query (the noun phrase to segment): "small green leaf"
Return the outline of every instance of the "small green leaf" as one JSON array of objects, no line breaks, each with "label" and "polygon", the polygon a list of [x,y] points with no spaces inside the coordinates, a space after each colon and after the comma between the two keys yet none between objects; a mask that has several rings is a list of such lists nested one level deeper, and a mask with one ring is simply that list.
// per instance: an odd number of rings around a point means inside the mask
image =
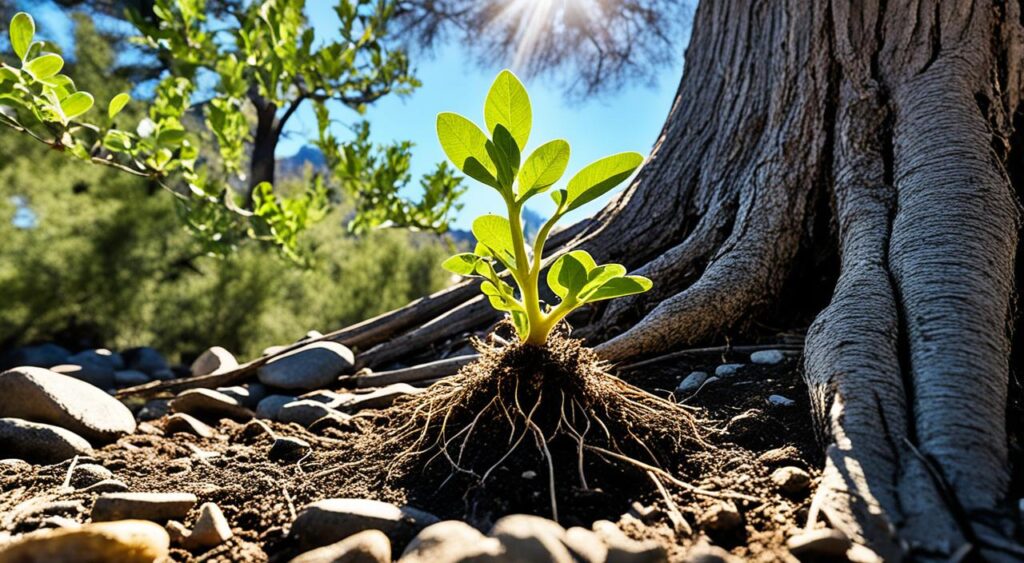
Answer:
[{"label": "small green leaf", "polygon": [[120,93],[111,99],[108,106],[108,118],[112,120],[119,114],[130,100],[131,98],[129,94],[125,93]]},{"label": "small green leaf", "polygon": [[566,189],[565,211],[571,211],[599,197],[614,188],[629,177],[643,161],[643,156],[634,152],[626,152],[606,157],[592,163],[580,170],[569,182]]},{"label": "small green leaf", "polygon": [[484,115],[488,131],[494,132],[498,125],[503,125],[513,137],[521,151],[525,148],[532,126],[532,111],[528,94],[524,86],[512,72],[504,70],[496,78],[489,91],[485,102]]},{"label": "small green leaf", "polygon": [[512,310],[510,313],[511,318],[519,336],[525,340],[526,336],[529,334],[530,328],[528,317],[524,311],[516,310]]},{"label": "small green leaf", "polygon": [[521,154],[516,142],[504,126],[499,125],[495,128],[493,141],[488,141],[485,146],[488,153],[497,168],[499,183],[502,187],[502,192],[511,193],[512,187],[520,165]]},{"label": "small green leaf", "polygon": [[63,58],[56,54],[49,53],[38,57],[31,60],[24,64],[23,69],[27,71],[37,79],[41,80],[56,75],[63,68],[64,62]]},{"label": "small green leaf", "polygon": [[35,33],[35,26],[33,18],[28,14],[24,12],[19,12],[12,18],[9,31],[10,39],[13,50],[19,59],[24,60]]},{"label": "small green leaf", "polygon": [[163,146],[172,147],[179,146],[184,141],[186,134],[185,130],[175,129],[164,129],[158,135],[157,140],[157,144]]},{"label": "small green leaf", "polygon": [[606,282],[597,290],[588,296],[586,300],[588,303],[620,297],[645,292],[649,290],[653,284],[651,280],[645,277],[639,276],[626,276],[611,279]]},{"label": "small green leaf", "polygon": [[624,266],[617,264],[606,264],[594,268],[588,272],[588,277],[587,282],[580,292],[581,300],[586,301],[588,295],[600,288],[610,279],[624,277],[627,271]]},{"label": "small green leaf", "polygon": [[437,120],[437,135],[444,151],[453,164],[467,175],[487,185],[500,189],[497,179],[497,169],[486,148],[488,138],[473,122],[458,114],[445,112],[438,115]]},{"label": "small green leaf", "polygon": [[111,151],[122,152],[130,150],[132,146],[131,137],[125,132],[117,130],[109,130],[104,137],[103,143],[104,147]]},{"label": "small green leaf", "polygon": [[572,251],[558,258],[548,271],[547,280],[549,286],[556,295],[563,299],[576,296],[588,281],[588,273],[586,260],[590,255],[582,251]]},{"label": "small green leaf", "polygon": [[510,222],[503,217],[495,215],[484,215],[476,219],[472,225],[472,231],[478,242],[488,248],[498,258],[503,260],[508,265],[513,264],[515,253]]},{"label": "small green leaf", "polygon": [[558,181],[563,175],[568,163],[570,155],[570,146],[566,141],[558,139],[544,144],[533,151],[523,165],[519,173],[518,183],[519,200],[524,200],[535,194],[543,191]]},{"label": "small green leaf", "polygon": [[461,253],[448,258],[442,265],[443,268],[455,274],[465,276],[473,275],[475,268],[480,260],[480,257],[472,253]]},{"label": "small green leaf", "polygon": [[94,100],[91,94],[84,92],[76,92],[63,99],[60,103],[62,112],[64,113],[65,117],[70,119],[78,116],[89,110],[94,105]]}]

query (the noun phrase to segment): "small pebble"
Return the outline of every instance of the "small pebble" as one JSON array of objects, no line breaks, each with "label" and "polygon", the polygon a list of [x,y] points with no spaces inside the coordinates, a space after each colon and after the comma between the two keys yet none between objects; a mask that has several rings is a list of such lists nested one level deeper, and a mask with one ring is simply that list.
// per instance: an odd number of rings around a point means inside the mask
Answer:
[{"label": "small pebble", "polygon": [[728,377],[736,374],[740,369],[744,367],[744,364],[734,363],[729,364],[723,364],[716,367],[715,371],[715,375],[721,378]]},{"label": "small pebble", "polygon": [[787,407],[795,405],[795,401],[786,397],[779,395],[772,395],[768,397],[768,402],[774,406]]},{"label": "small pebble", "polygon": [[698,390],[709,378],[709,374],[702,371],[693,371],[676,386],[676,393],[688,395]]},{"label": "small pebble", "polygon": [[83,560],[83,554],[89,554],[88,561],[108,561],[122,563],[149,563],[168,560],[169,538],[167,532],[160,526],[151,522],[136,520],[124,520],[113,522],[91,523],[76,527],[42,530],[24,535],[0,548],[0,562],[28,562],[71,563]]},{"label": "small pebble", "polygon": [[265,440],[269,441],[275,438],[274,432],[267,423],[261,420],[254,419],[246,423],[239,434],[239,440],[246,444],[253,444]]},{"label": "small pebble", "polygon": [[105,479],[80,490],[83,492],[97,494],[106,493],[128,492],[129,488],[128,485],[122,481],[115,479]]},{"label": "small pebble", "polygon": [[182,413],[176,413],[169,417],[165,426],[166,432],[169,434],[181,433],[190,434],[204,438],[209,438],[213,437],[215,433],[213,428],[188,414]]},{"label": "small pebble", "polygon": [[75,466],[71,476],[70,483],[75,489],[83,489],[102,481],[113,478],[113,473],[109,470],[102,466],[97,464],[83,464]]},{"label": "small pebble", "polygon": [[755,364],[772,365],[778,364],[784,360],[784,354],[779,350],[762,350],[754,352],[750,355],[750,361]]},{"label": "small pebble", "polygon": [[783,492],[792,494],[804,491],[809,487],[811,479],[808,473],[801,468],[790,466],[786,466],[775,470],[771,475],[771,479],[779,488]]},{"label": "small pebble", "polygon": [[718,532],[725,532],[730,531],[740,526],[742,522],[742,518],[736,506],[731,502],[723,502],[715,505],[708,509],[700,518],[700,524],[707,529]]},{"label": "small pebble", "polygon": [[791,553],[799,558],[828,558],[833,560],[845,556],[846,551],[851,547],[852,543],[848,537],[839,530],[831,529],[818,529],[794,535],[787,540],[787,546]]},{"label": "small pebble", "polygon": [[219,507],[213,503],[204,503],[200,508],[200,514],[189,536],[185,539],[184,544],[188,549],[193,551],[201,549],[205,550],[222,544],[231,538],[233,534],[230,525]]},{"label": "small pebble", "polygon": [[144,520],[163,521],[183,518],[196,503],[198,498],[194,495],[187,493],[107,493],[98,497],[93,506],[91,516],[93,521],[109,521],[130,518]]},{"label": "small pebble", "polygon": [[310,444],[304,440],[292,437],[278,437],[275,440],[268,454],[269,459],[274,461],[295,462],[307,455],[311,448]]}]

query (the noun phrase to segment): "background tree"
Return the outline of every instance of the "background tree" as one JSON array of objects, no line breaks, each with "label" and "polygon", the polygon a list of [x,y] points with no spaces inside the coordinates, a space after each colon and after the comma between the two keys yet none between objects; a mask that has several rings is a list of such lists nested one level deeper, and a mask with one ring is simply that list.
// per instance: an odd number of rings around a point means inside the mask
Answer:
[{"label": "background tree", "polygon": [[[653,291],[596,308],[575,323],[609,361],[654,354],[744,331],[754,319],[776,324],[814,317],[806,339],[805,375],[828,458],[813,519],[825,514],[833,525],[888,559],[946,559],[955,554],[1013,561],[1023,556],[1014,534],[1012,461],[1020,468],[1020,387],[1009,388],[1016,354],[1020,193],[1024,186],[1022,6],[1019,2],[838,2],[706,0],[697,7],[678,95],[650,158],[630,187],[597,215],[553,237],[562,250],[583,248],[600,260],[620,261],[655,281]],[[535,71],[605,53],[629,30],[638,6],[651,6],[655,15],[638,37],[643,45],[672,45],[675,12],[659,12],[657,2],[405,2],[437,15],[415,23],[428,39],[445,31],[483,30],[512,56],[535,35]],[[395,312],[340,331],[329,337],[370,348],[361,358],[372,366],[495,319],[467,282]],[[570,39],[588,31],[591,16],[610,30],[589,43]],[[580,46],[574,58],[550,56],[566,46]],[[588,65],[582,74],[617,68]],[[1008,434],[1007,415],[1017,422]]]}]

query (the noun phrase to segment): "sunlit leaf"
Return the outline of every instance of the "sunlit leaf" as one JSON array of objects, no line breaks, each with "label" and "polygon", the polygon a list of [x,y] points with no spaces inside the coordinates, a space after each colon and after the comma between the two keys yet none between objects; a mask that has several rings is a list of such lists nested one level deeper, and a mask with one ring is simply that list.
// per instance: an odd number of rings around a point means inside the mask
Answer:
[{"label": "sunlit leaf", "polygon": [[497,169],[486,149],[488,138],[474,123],[462,116],[454,113],[440,113],[437,118],[437,135],[444,151],[453,164],[467,175],[483,183],[500,189],[497,179]]},{"label": "sunlit leaf", "polygon": [[74,118],[88,111],[94,105],[94,100],[91,94],[84,92],[76,92],[63,99],[60,103],[62,111],[67,118]]},{"label": "sunlit leaf", "polygon": [[[629,177],[643,161],[643,155],[633,152],[626,152],[606,157],[592,163],[580,170],[569,182],[565,190],[564,199],[565,211],[570,211],[590,202],[611,190]],[[553,196],[560,205],[556,192]]]},{"label": "sunlit leaf", "polygon": [[511,232],[511,224],[506,218],[495,215],[484,215],[473,221],[472,231],[478,242],[486,247],[498,257],[510,264],[514,263],[515,249]]},{"label": "sunlit leaf", "polygon": [[532,111],[529,97],[525,88],[516,76],[508,70],[504,70],[497,76],[488,93],[485,101],[484,114],[488,131],[493,132],[499,124],[505,127],[515,140],[521,152],[525,148],[532,126]]},{"label": "sunlit leaf", "polygon": [[582,251],[572,251],[558,258],[548,271],[547,277],[548,285],[555,294],[563,299],[569,296],[575,296],[584,287],[588,280],[587,265],[585,261],[590,256]]},{"label": "sunlit leaf", "polygon": [[119,93],[110,100],[108,107],[108,118],[112,120],[119,114],[130,100],[131,98],[129,94],[125,93]]},{"label": "sunlit leaf", "polygon": [[23,69],[27,71],[37,79],[41,80],[56,75],[63,68],[64,62],[63,58],[55,54],[51,53],[40,56],[29,61],[24,64]]},{"label": "sunlit leaf", "polygon": [[28,14],[24,12],[19,12],[12,18],[9,31],[11,46],[18,58],[23,60],[27,54],[35,33],[35,25],[32,17]]},{"label": "sunlit leaf", "polygon": [[473,253],[460,253],[446,260],[442,265],[443,268],[455,274],[464,276],[473,275],[475,269],[481,258]]},{"label": "sunlit leaf", "polygon": [[521,167],[518,178],[518,185],[519,199],[524,200],[535,194],[540,193],[558,181],[562,176],[568,164],[570,156],[570,146],[566,141],[558,139],[544,144],[533,151]]},{"label": "sunlit leaf", "polygon": [[625,277],[613,278],[587,297],[586,302],[593,302],[615,298],[645,292],[649,290],[653,284],[650,279],[640,276],[627,276]]}]

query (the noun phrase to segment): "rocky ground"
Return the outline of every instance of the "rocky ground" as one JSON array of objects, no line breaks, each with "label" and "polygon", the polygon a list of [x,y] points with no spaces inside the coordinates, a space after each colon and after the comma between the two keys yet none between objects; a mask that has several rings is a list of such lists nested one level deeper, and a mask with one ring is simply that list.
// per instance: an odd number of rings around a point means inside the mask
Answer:
[{"label": "rocky ground", "polygon": [[620,374],[641,388],[689,405],[706,431],[710,449],[677,473],[689,481],[646,478],[643,472],[623,476],[613,490],[575,489],[559,493],[566,504],[558,523],[550,520],[548,475],[544,466],[528,469],[511,457],[482,502],[460,478],[446,479],[440,487],[411,487],[362,466],[355,444],[373,440],[389,405],[421,391],[426,382],[351,389],[352,353],[340,344],[315,342],[265,365],[245,384],[217,389],[194,389],[147,401],[114,399],[110,391],[151,381],[223,372],[239,365],[225,349],[209,349],[189,368],[170,366],[153,350],[68,352],[50,344],[11,352],[3,359],[11,368],[0,377],[0,561],[150,561],[164,557],[180,561],[581,561],[872,560],[822,523],[807,526],[820,461],[795,352],[767,349],[749,353],[704,353],[631,368]]}]

